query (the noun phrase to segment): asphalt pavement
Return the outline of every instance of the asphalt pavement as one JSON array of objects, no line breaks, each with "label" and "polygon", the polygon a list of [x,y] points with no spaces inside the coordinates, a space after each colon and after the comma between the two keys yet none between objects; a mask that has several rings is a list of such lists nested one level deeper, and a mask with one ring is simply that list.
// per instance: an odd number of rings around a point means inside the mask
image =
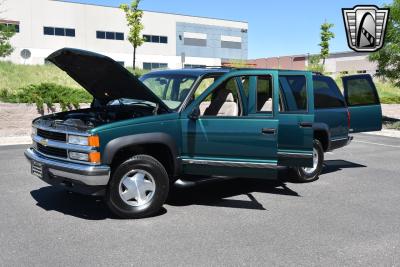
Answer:
[{"label": "asphalt pavement", "polygon": [[184,189],[174,189],[171,193],[168,202],[158,216],[140,220],[121,220],[111,214],[101,199],[70,193],[47,185],[30,174],[30,167],[22,153],[27,146],[10,146],[0,147],[0,259],[0,266],[70,265],[133,266],[233,266],[241,265],[258,266],[282,265],[289,266],[353,265],[358,266],[400,266],[400,139],[367,135],[357,135],[353,143],[347,147],[327,154],[323,175],[314,183],[300,184],[290,182],[293,174],[286,170],[280,170],[280,181],[241,179],[212,182]]}]

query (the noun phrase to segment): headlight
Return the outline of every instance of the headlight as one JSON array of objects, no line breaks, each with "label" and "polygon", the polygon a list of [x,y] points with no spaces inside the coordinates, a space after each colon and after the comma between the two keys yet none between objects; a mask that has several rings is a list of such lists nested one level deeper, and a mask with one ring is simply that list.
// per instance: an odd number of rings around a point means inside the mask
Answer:
[{"label": "headlight", "polygon": [[68,138],[68,143],[73,144],[87,146],[88,144],[88,137],[84,136],[69,135]]},{"label": "headlight", "polygon": [[73,144],[87,146],[95,147],[99,147],[100,145],[99,137],[97,136],[92,136],[86,137],[88,136],[83,136],[69,135],[68,138],[68,143]]}]

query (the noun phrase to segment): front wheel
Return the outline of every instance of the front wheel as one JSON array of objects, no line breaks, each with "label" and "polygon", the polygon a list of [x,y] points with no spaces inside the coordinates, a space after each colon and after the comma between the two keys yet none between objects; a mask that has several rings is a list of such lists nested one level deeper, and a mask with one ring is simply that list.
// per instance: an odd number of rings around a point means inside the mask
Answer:
[{"label": "front wheel", "polygon": [[322,145],[319,140],[314,140],[313,145],[313,166],[311,167],[296,167],[295,169],[297,176],[297,181],[303,183],[307,182],[311,182],[317,180],[322,171],[324,158],[324,153]]},{"label": "front wheel", "polygon": [[111,211],[122,218],[133,219],[148,217],[156,214],[160,210],[168,195],[169,187],[169,180],[167,172],[161,163],[151,156],[145,155],[137,155],[127,160],[117,167],[112,176],[106,196],[106,201]]}]

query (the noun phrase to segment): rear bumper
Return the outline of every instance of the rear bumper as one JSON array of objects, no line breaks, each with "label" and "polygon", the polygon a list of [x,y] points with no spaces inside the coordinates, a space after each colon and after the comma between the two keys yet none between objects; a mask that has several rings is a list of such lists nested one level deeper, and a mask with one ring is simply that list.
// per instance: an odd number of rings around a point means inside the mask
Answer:
[{"label": "rear bumper", "polygon": [[33,148],[29,148],[24,153],[28,161],[39,163],[42,167],[42,180],[52,185],[61,185],[68,188],[69,190],[87,194],[95,194],[92,192],[98,191],[105,187],[108,183],[110,178],[110,167],[103,165],[94,166],[74,163],[66,162],[45,157],[38,153]]}]

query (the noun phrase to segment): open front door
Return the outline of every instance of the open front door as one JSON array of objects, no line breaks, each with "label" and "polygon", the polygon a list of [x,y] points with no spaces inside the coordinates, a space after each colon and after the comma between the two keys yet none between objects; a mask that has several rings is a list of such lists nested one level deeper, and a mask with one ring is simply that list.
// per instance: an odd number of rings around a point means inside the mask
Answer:
[{"label": "open front door", "polygon": [[350,127],[349,132],[353,133],[373,131],[380,131],[382,128],[382,112],[379,97],[375,86],[371,76],[366,74],[360,75],[347,76],[342,78],[345,98],[350,114]]},{"label": "open front door", "polygon": [[[277,152],[278,120],[274,111],[277,107],[278,96],[274,86],[277,88],[278,79],[276,71],[252,70],[242,71],[232,71],[222,77],[218,80],[199,96],[182,112],[181,124],[182,128],[182,153],[183,173],[193,175],[206,175],[274,179],[277,175]],[[257,97],[260,108],[254,106]]]}]

